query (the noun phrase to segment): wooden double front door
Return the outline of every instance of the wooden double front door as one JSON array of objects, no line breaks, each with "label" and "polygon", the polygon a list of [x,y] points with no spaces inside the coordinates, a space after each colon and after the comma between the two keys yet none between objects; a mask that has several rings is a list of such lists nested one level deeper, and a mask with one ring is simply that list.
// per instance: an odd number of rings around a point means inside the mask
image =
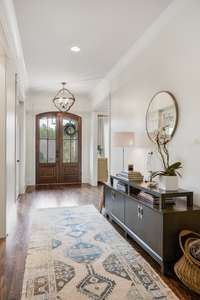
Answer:
[{"label": "wooden double front door", "polygon": [[43,113],[36,116],[36,184],[66,184],[81,183],[81,117],[70,113],[52,112]]}]

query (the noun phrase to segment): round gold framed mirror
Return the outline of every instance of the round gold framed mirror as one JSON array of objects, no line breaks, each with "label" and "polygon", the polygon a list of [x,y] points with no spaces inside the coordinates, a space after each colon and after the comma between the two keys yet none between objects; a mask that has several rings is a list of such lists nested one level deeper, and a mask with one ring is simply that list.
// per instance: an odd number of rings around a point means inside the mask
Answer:
[{"label": "round gold framed mirror", "polygon": [[153,96],[149,104],[146,115],[146,128],[147,134],[150,140],[155,143],[156,141],[156,137],[158,133],[165,132],[166,137],[170,141],[172,138],[176,130],[178,122],[178,107],[177,102],[173,94],[168,91],[160,91]]}]

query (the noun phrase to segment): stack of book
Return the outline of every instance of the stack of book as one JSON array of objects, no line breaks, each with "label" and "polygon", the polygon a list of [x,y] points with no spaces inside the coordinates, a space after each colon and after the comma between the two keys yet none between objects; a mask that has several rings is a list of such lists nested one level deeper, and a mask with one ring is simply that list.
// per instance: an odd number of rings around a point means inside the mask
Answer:
[{"label": "stack of book", "polygon": [[127,192],[127,185],[123,184],[122,182],[118,181],[117,184],[116,188],[118,188],[116,189],[125,193]]},{"label": "stack of book", "polygon": [[[141,199],[153,204],[154,205],[159,205],[160,201],[159,197],[156,197],[146,193],[142,192],[140,192],[139,197],[140,199],[141,197]],[[168,204],[175,204],[175,200],[172,198],[167,198],[169,199],[165,199],[165,203]]]},{"label": "stack of book", "polygon": [[143,177],[141,173],[136,171],[122,171],[116,175],[120,177],[123,179],[125,179],[129,181],[140,182],[144,181],[143,180]]},{"label": "stack of book", "polygon": [[[127,184],[122,182],[120,180],[117,182],[116,189],[118,190],[125,193],[128,193],[128,186]],[[137,189],[131,186],[129,186],[129,189],[130,195],[134,195],[134,196],[139,194],[140,190]]]}]

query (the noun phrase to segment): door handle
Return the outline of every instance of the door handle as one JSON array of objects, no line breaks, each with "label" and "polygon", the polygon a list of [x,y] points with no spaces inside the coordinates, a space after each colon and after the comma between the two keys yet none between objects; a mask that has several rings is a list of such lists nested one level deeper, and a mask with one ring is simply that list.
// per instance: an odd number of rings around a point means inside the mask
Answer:
[{"label": "door handle", "polygon": [[113,201],[114,200],[116,195],[114,191],[113,190],[111,194],[112,196]]},{"label": "door handle", "polygon": [[140,216],[141,214],[141,220],[143,217],[143,207],[141,205]]},{"label": "door handle", "polygon": [[138,205],[138,218],[141,219],[143,218],[143,207],[140,205]]},{"label": "door handle", "polygon": [[56,161],[60,160],[59,159],[59,152],[60,151],[56,150]]},{"label": "door handle", "polygon": [[140,205],[138,205],[137,212],[138,210],[137,214],[139,219],[140,219]]}]

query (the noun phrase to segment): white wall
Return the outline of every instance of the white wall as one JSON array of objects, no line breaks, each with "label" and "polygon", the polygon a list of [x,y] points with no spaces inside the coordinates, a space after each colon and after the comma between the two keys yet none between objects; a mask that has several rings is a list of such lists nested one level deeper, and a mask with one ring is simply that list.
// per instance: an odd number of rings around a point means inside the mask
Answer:
[{"label": "white wall", "polygon": [[1,238],[5,237],[6,231],[6,138],[5,134],[6,120],[6,93],[5,89],[6,71],[6,59],[4,55],[0,54],[0,179],[1,177],[0,184],[0,238]]},{"label": "white wall", "polygon": [[[27,96],[26,119],[26,185],[35,185],[35,123],[35,119],[37,114],[44,112],[53,111],[57,111],[52,102],[53,97],[55,96],[55,92],[32,92]],[[82,182],[87,184],[90,180],[90,173],[89,169],[90,159],[90,142],[91,108],[91,102],[88,98],[81,96],[76,95],[76,101],[70,112],[78,115],[82,117]]]},{"label": "white wall", "polygon": [[6,122],[6,176],[7,180],[6,187],[6,195],[7,203],[6,201],[7,213],[7,231],[9,231],[9,227],[11,222],[12,215],[15,210],[16,192],[16,169],[15,142],[16,142],[15,138],[16,120],[15,116],[16,111],[15,94],[15,70],[13,62],[7,58],[6,79],[6,104],[7,102],[6,109],[7,113]]},{"label": "white wall", "polygon": [[25,103],[19,101],[18,106],[18,117],[19,135],[19,159],[20,160],[19,171],[20,176],[19,181],[19,193],[22,194],[26,191],[26,116]]},{"label": "white wall", "polygon": [[[199,129],[200,111],[199,89],[200,67],[200,41],[199,37],[200,31],[200,0],[176,0],[172,4],[133,47],[130,51],[118,64],[110,73],[101,85],[93,94],[93,98],[98,99],[99,95],[102,94],[104,86],[107,94],[110,86],[111,94],[111,120],[112,131],[131,131],[145,133],[145,116],[149,101],[153,95],[160,90],[168,90],[172,92],[177,100],[179,108],[179,121],[177,130],[173,139],[170,145],[170,152],[172,160],[180,160],[183,164],[183,176],[180,181],[180,185],[185,188],[189,188],[195,192],[195,202],[200,204],[200,188],[199,181],[200,153],[200,133]],[[126,163],[133,162],[138,170],[145,172],[147,167],[145,163],[147,150],[139,149],[127,149],[126,154]],[[121,165],[119,161],[120,149],[112,148],[112,170],[116,171],[120,169]]]}]

